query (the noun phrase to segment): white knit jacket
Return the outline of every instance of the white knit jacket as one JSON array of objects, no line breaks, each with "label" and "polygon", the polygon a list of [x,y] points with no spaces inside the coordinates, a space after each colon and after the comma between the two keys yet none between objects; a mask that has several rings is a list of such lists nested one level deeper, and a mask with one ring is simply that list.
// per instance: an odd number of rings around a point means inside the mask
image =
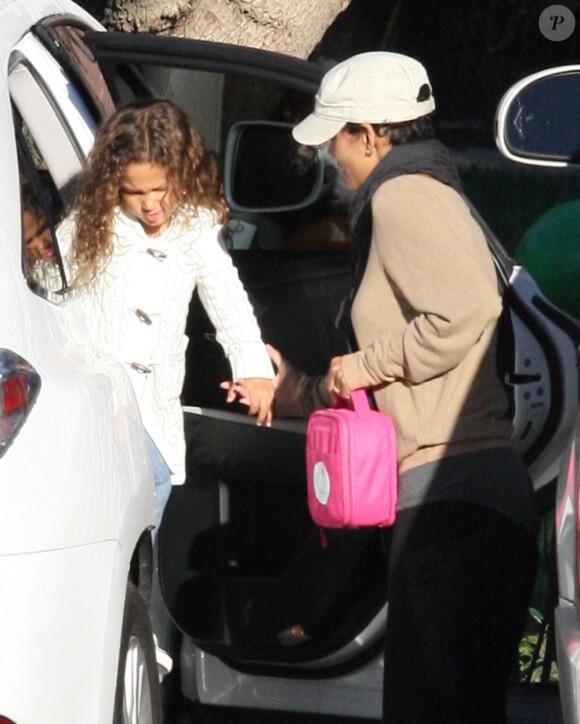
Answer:
[{"label": "white knit jacket", "polygon": [[[103,271],[89,288],[78,293],[83,305],[87,326],[97,354],[109,356],[122,363],[128,371],[139,405],[144,425],[170,467],[174,486],[185,481],[185,445],[180,397],[185,373],[185,352],[188,342],[185,331],[190,299],[196,287],[231,366],[233,379],[256,378],[273,379],[274,373],[252,307],[229,256],[220,243],[220,227],[211,211],[202,210],[197,214],[179,214],[159,237],[148,236],[140,223],[118,209],[114,221],[114,252]],[[70,249],[76,220],[71,214],[59,226],[58,237],[64,257]]]}]

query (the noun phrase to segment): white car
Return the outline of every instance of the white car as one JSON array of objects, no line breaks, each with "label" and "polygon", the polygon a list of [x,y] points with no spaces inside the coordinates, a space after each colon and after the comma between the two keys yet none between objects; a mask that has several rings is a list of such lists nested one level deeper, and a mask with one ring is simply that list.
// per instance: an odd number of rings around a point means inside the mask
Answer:
[{"label": "white car", "polygon": [[[198,299],[192,300],[183,402],[188,449],[186,485],[174,488],[153,550],[154,493],[142,426],[124,369],[93,360],[86,350],[90,330],[84,329],[57,252],[43,233],[29,234],[29,210],[36,208],[53,233],[99,122],[120,102],[136,95],[169,95],[185,108],[222,164],[230,215],[230,251],[254,305],[264,336],[299,367],[313,374],[325,372],[329,358],[345,349],[335,325],[337,311],[350,286],[352,251],[345,230],[346,203],[336,185],[332,167],[291,141],[290,127],[310,110],[323,70],[313,63],[248,48],[149,35],[108,33],[69,0],[12,0],[0,6],[0,122],[2,131],[0,196],[1,282],[0,347],[0,716],[17,724],[160,722],[159,694],[150,619],[162,645],[174,656],[174,670],[163,684],[203,703],[380,718],[383,633],[388,601],[383,546],[389,544],[374,529],[329,533],[329,549],[323,549],[305,504],[304,421],[279,419],[271,429],[258,427],[243,411],[228,409],[218,383],[230,373]],[[544,298],[528,274],[514,264],[491,233],[488,238],[508,304],[501,366],[513,405],[515,441],[527,459],[539,495],[555,480],[577,410],[576,324]],[[313,637],[300,646],[286,647],[277,634],[294,623],[308,623]]]},{"label": "white car", "polygon": [[[154,487],[141,421],[128,378],[121,366],[95,362],[83,349],[91,330],[73,328],[78,324],[75,300],[70,298],[57,256],[50,253],[50,236],[39,250],[34,228],[26,246],[24,222],[24,187],[55,214],[48,222],[53,225],[72,176],[77,173],[92,142],[96,122],[71,75],[32,27],[45,17],[67,15],[70,21],[98,29],[94,20],[66,0],[38,0],[31,2],[5,2],[0,5],[0,133],[3,139],[0,148],[0,232],[2,260],[0,264],[0,593],[0,720],[17,724],[92,723],[159,720],[160,700],[152,637],[146,603],[153,576],[151,530],[155,520]],[[44,205],[35,205],[39,219]]]},{"label": "white car", "polygon": [[[558,67],[539,72],[525,78],[513,86],[505,95],[497,109],[497,143],[503,154],[517,162],[562,169],[580,167],[580,64]],[[575,724],[580,721],[580,542],[578,536],[580,521],[580,413],[561,464],[556,497],[556,529],[558,584],[558,600],[555,612],[556,645],[561,703],[566,724]],[[580,237],[575,260],[563,259],[562,264],[572,264],[576,270],[580,269]],[[580,286],[568,290],[570,294],[580,295]]]}]

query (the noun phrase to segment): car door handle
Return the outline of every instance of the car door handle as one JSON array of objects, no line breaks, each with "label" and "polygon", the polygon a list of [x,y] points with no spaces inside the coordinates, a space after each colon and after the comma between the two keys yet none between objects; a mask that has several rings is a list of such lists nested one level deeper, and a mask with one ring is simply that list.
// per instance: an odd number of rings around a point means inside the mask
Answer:
[{"label": "car door handle", "polygon": [[512,386],[532,383],[541,381],[543,377],[539,374],[506,374],[504,378],[504,383]]}]

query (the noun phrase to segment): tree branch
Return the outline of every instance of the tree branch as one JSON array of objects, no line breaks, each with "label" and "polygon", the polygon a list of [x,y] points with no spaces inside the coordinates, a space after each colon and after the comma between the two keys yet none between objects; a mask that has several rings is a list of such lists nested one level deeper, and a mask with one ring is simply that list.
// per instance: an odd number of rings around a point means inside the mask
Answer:
[{"label": "tree branch", "polygon": [[236,44],[282,52],[304,58],[308,57],[338,14],[349,5],[351,0],[108,0],[103,19],[107,27],[123,30],[166,34]]}]

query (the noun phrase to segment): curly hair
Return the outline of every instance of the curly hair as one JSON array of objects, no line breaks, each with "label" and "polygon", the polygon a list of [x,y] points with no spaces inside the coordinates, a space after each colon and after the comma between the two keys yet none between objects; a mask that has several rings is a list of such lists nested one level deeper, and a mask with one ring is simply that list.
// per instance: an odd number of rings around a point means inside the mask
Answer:
[{"label": "curly hair", "polygon": [[132,163],[149,163],[165,167],[168,173],[168,181],[180,202],[180,208],[198,209],[204,207],[214,211],[218,221],[224,225],[227,220],[227,208],[219,179],[214,155],[207,150],[200,135],[191,125],[185,113],[172,102],[164,99],[143,99],[131,101],[118,108],[97,131],[95,142],[82,173],[74,205],[77,209],[76,230],[73,245],[73,254],[76,270],[75,283],[79,285],[87,284],[94,280],[106,264],[113,252],[112,232],[114,213],[120,202],[121,185],[127,166]]},{"label": "curly hair", "polygon": [[20,173],[20,186],[22,206],[23,211],[26,211],[32,214],[37,218],[43,218],[45,215],[44,207],[37,191],[28,177],[24,173]]}]

